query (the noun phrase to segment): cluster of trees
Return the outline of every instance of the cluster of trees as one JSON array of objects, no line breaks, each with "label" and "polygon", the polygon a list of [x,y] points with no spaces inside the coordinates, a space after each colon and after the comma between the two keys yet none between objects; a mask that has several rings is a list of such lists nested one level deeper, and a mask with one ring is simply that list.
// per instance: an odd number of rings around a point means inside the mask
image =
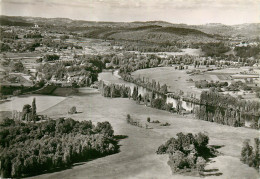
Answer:
[{"label": "cluster of trees", "polygon": [[42,38],[44,37],[40,34],[42,33],[34,32],[33,33],[29,33],[24,35],[24,38]]},{"label": "cluster of trees", "polygon": [[59,60],[60,56],[55,54],[49,54],[45,55],[44,59],[48,62],[51,61]]},{"label": "cluster of trees", "polygon": [[119,40],[121,41],[112,41],[111,44],[113,46],[118,46],[122,47],[123,50],[130,51],[149,52],[179,52],[181,51],[180,48],[185,48],[183,45],[183,43],[171,42],[152,42],[134,41],[128,42],[130,41]]},{"label": "cluster of trees", "polygon": [[148,129],[152,129],[146,124],[147,123],[143,124],[137,119],[132,118],[129,113],[128,115],[127,113],[126,121],[128,124],[142,128]]},{"label": "cluster of trees", "polygon": [[[28,92],[37,90],[38,89],[39,89],[44,86],[44,82],[42,81],[39,82],[34,85],[35,86],[30,87],[22,86],[24,85],[19,86],[5,85],[1,85],[0,88],[0,95],[10,95],[17,94],[17,95]],[[19,93],[18,94],[14,92],[16,92],[19,91]]]},{"label": "cluster of trees", "polygon": [[23,72],[25,68],[22,62],[20,61],[16,62],[12,61],[10,64],[11,70],[13,72]]},{"label": "cluster of trees", "polygon": [[18,178],[38,174],[47,171],[54,170],[57,168],[62,168],[67,167],[76,162],[85,161],[117,152],[119,148],[118,143],[114,136],[114,132],[109,122],[105,122],[97,123],[97,126],[93,125],[91,121],[85,121],[79,122],[72,119],[65,119],[61,118],[56,120],[49,120],[45,122],[37,123],[20,123],[9,120],[5,120],[1,123],[0,134],[0,160],[1,164],[0,169],[0,176],[4,178]]},{"label": "cluster of trees", "polygon": [[150,82],[149,78],[142,77],[144,78],[141,79],[140,77],[136,78],[135,78],[129,74],[121,73],[121,77],[126,81],[130,82],[147,89],[156,93],[163,94],[161,95],[166,95],[168,92],[168,86],[165,84],[161,86],[161,84],[160,83],[155,81],[156,80],[152,80],[152,82]]},{"label": "cluster of trees", "polygon": [[234,50],[235,50],[237,56],[241,57],[242,58],[248,58],[252,57],[259,58],[260,50],[260,45],[256,46],[252,46],[240,47],[236,46]]},{"label": "cluster of trees", "polygon": [[209,137],[203,133],[199,133],[195,135],[191,134],[193,133],[183,134],[182,132],[177,134],[177,138],[171,138],[164,144],[158,147],[157,154],[167,154],[169,155],[169,159],[168,164],[171,168],[173,173],[178,172],[197,171],[200,173],[203,171],[206,164],[206,161],[208,158],[216,155],[217,151],[207,146],[208,145]]},{"label": "cluster of trees", "polygon": [[7,81],[11,83],[19,83],[21,81],[21,77],[20,76],[12,75],[5,75],[3,78],[3,80]]},{"label": "cluster of trees", "polygon": [[200,88],[211,88],[209,87],[221,88],[227,86],[228,86],[228,82],[223,82],[215,81],[217,82],[212,81],[208,82],[207,80],[199,80],[201,81],[196,81],[195,83],[195,87]]},{"label": "cluster of trees", "polygon": [[35,48],[41,46],[40,41],[40,39],[35,39],[31,42],[28,42],[24,40],[25,41],[15,41],[11,42],[13,43],[9,42],[10,47],[13,47],[11,48],[12,52],[27,52],[27,51],[31,52],[35,51]]},{"label": "cluster of trees", "polygon": [[128,113],[126,119],[126,120],[128,124],[134,125],[135,126],[143,128],[141,127],[143,127],[141,123],[137,120],[133,119]]},{"label": "cluster of trees", "polygon": [[252,89],[249,85],[248,87],[247,84],[242,82],[243,81],[234,81],[236,82],[232,82],[229,86],[225,87],[225,90],[230,91],[238,91],[243,90],[248,91]]},{"label": "cluster of trees", "polygon": [[126,87],[125,85],[109,84],[106,85],[103,81],[100,81],[99,89],[102,95],[105,97],[118,98],[116,97],[126,98],[130,98],[131,96],[131,91],[130,87]]},{"label": "cluster of trees", "polygon": [[[54,77],[58,80],[64,81],[63,80],[67,81],[67,79],[68,75],[74,73],[75,76],[85,76],[89,78],[83,78],[82,81],[76,81],[76,83],[81,84],[83,83],[88,85],[88,84],[92,82],[97,81],[98,77],[98,73],[100,73],[104,67],[104,65],[100,59],[93,57],[85,57],[87,58],[80,57],[82,58],[77,61],[73,61],[69,62],[63,61],[56,62],[53,64],[48,63],[48,62],[44,64],[40,64],[37,68],[37,71],[40,76],[41,74],[40,78],[48,81],[49,80],[53,77]],[[53,58],[57,58],[59,57],[55,57]]]},{"label": "cluster of trees", "polygon": [[173,104],[171,103],[166,103],[166,99],[164,98],[155,98],[157,99],[152,99],[151,102],[151,107],[162,110],[165,110],[170,112],[172,110],[173,106]]},{"label": "cluster of trees", "polygon": [[3,31],[5,30],[1,28],[0,31],[1,35],[0,39],[3,41],[5,39],[15,39],[13,40],[18,39],[18,35],[16,33],[12,32]]},{"label": "cluster of trees", "polygon": [[134,86],[133,92],[131,96],[131,91],[130,87],[126,87],[125,85],[107,84],[107,85],[102,81],[100,81],[99,88],[99,89],[104,97],[109,97],[114,98],[118,97],[125,98],[131,98],[139,103],[143,102],[147,105],[149,101],[151,105],[150,104],[151,107],[163,110],[170,111],[172,110],[173,104],[171,103],[166,103],[166,99],[165,97],[161,97],[155,98],[155,93],[153,90],[150,95],[147,92],[146,94],[142,96],[142,95],[138,93],[138,87]]},{"label": "cluster of trees", "polygon": [[5,43],[0,43],[0,52],[6,52],[11,51],[11,49],[9,45]]},{"label": "cluster of trees", "polygon": [[30,121],[34,121],[34,123],[37,119],[38,121],[38,119],[36,111],[36,102],[35,98],[33,98],[32,105],[26,104],[23,106],[22,113],[22,117],[21,119],[29,122]]},{"label": "cluster of trees", "polygon": [[241,158],[240,160],[244,163],[250,166],[251,167],[253,167],[258,170],[259,169],[260,161],[260,153],[259,155],[260,150],[259,145],[260,143],[259,138],[255,138],[254,140],[255,144],[254,147],[249,144],[250,142],[250,140],[245,140],[243,144],[243,146],[241,152]]},{"label": "cluster of trees", "polygon": [[201,47],[202,50],[205,54],[205,56],[212,56],[210,57],[217,56],[222,56],[222,55],[230,50],[230,48],[223,43],[221,42],[217,43],[210,43],[202,44]]},{"label": "cluster of trees", "polygon": [[59,39],[64,40],[69,39],[69,36],[67,35],[63,35],[59,37],[61,38]]},{"label": "cluster of trees", "polygon": [[249,101],[243,100],[233,97],[229,95],[220,94],[220,93],[213,91],[204,91],[201,93],[200,100],[200,107],[194,110],[197,117],[198,118],[206,121],[215,122],[226,125],[234,126],[236,127],[241,126],[245,126],[245,122],[246,120],[250,120],[252,124],[251,125],[252,128],[258,128],[258,120],[260,116],[260,102],[254,101]]},{"label": "cluster of trees", "polygon": [[141,43],[141,44],[137,42],[138,43],[126,43],[123,47],[124,50],[129,51],[149,52],[179,52],[181,51],[176,45],[168,43],[161,43],[157,44],[151,43]]}]

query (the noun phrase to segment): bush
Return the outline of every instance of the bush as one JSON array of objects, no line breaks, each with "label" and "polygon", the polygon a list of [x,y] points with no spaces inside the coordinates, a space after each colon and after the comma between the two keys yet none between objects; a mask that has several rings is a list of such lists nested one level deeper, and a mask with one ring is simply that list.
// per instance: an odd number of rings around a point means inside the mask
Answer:
[{"label": "bush", "polygon": [[149,116],[147,119],[148,124],[149,123],[150,123],[151,120]]},{"label": "bush", "polygon": [[162,126],[170,126],[170,125],[167,121],[166,123],[159,125]]},{"label": "bush", "polygon": [[68,113],[71,114],[76,114],[77,112],[76,107],[74,106],[71,108],[70,109]]}]

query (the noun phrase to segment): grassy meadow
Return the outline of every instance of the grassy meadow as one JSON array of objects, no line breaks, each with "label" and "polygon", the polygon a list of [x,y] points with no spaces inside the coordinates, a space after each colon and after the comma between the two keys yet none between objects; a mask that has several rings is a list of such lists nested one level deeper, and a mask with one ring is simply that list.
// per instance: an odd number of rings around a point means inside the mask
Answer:
[{"label": "grassy meadow", "polygon": [[[123,135],[128,136],[120,141],[120,152],[116,154],[83,163],[76,164],[71,168],[66,170],[49,173],[37,176],[37,178],[150,178],[181,178],[185,179],[194,177],[172,174],[170,168],[167,164],[168,159],[168,155],[158,155],[155,153],[158,147],[179,132],[190,133],[204,132],[210,137],[209,145],[219,146],[219,150],[222,154],[209,162],[205,169],[207,170],[205,178],[250,178],[255,179],[259,177],[257,171],[240,162],[239,157],[244,139],[252,139],[258,136],[258,131],[245,128],[236,128],[194,119],[192,116],[181,116],[136,104],[133,100],[118,98],[111,99],[102,97],[96,90],[92,90],[88,88],[82,88],[78,94],[67,98],[63,101],[50,108],[43,111],[39,114],[45,114],[53,118],[64,117],[70,117],[79,121],[86,120],[91,120],[95,123],[103,121],[109,121],[113,126],[116,135]],[[162,123],[169,122],[171,126],[164,127],[157,124],[147,123],[151,129],[147,129],[141,128],[127,124],[126,119],[127,114],[145,124],[148,116],[153,120],[158,120]],[[76,106],[78,113],[71,115],[67,112],[72,106]]]}]

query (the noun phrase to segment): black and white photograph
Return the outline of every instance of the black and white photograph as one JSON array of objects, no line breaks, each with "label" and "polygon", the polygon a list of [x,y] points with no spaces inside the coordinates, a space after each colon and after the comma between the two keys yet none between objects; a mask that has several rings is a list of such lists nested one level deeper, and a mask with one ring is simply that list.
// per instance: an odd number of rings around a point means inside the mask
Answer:
[{"label": "black and white photograph", "polygon": [[42,179],[260,179],[260,173],[260,0],[0,0],[0,179],[15,178]]}]

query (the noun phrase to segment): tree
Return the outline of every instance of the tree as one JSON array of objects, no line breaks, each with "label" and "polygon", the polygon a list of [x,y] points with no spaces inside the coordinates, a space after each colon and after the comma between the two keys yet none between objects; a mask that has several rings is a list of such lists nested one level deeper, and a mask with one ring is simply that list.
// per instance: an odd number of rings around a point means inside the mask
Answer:
[{"label": "tree", "polygon": [[257,169],[258,169],[260,161],[259,152],[259,139],[257,138],[255,138],[255,148],[254,148],[249,144],[250,140],[245,140],[243,144],[243,146],[241,152],[241,156],[240,160],[244,163],[250,165],[248,166],[253,167]]},{"label": "tree", "polygon": [[76,114],[77,112],[76,107],[74,106],[72,107],[71,107],[68,113],[71,114]]},{"label": "tree", "polygon": [[23,106],[22,115],[22,120],[25,120],[30,121],[29,117],[31,116],[29,115],[32,111],[32,109],[31,105],[27,104]]},{"label": "tree", "polygon": [[167,89],[167,85],[165,84],[161,87],[161,91],[160,92],[164,94],[167,94],[168,90]]},{"label": "tree", "polygon": [[150,117],[147,117],[147,121],[149,124],[151,120]]},{"label": "tree", "polygon": [[24,67],[21,61],[13,63],[11,63],[11,70],[14,72],[23,72],[24,71]]},{"label": "tree", "polygon": [[138,87],[134,87],[132,96],[133,100],[137,100],[138,96]]},{"label": "tree", "polygon": [[35,121],[37,116],[36,115],[36,102],[35,98],[33,98],[32,107],[32,117],[35,123]]}]

